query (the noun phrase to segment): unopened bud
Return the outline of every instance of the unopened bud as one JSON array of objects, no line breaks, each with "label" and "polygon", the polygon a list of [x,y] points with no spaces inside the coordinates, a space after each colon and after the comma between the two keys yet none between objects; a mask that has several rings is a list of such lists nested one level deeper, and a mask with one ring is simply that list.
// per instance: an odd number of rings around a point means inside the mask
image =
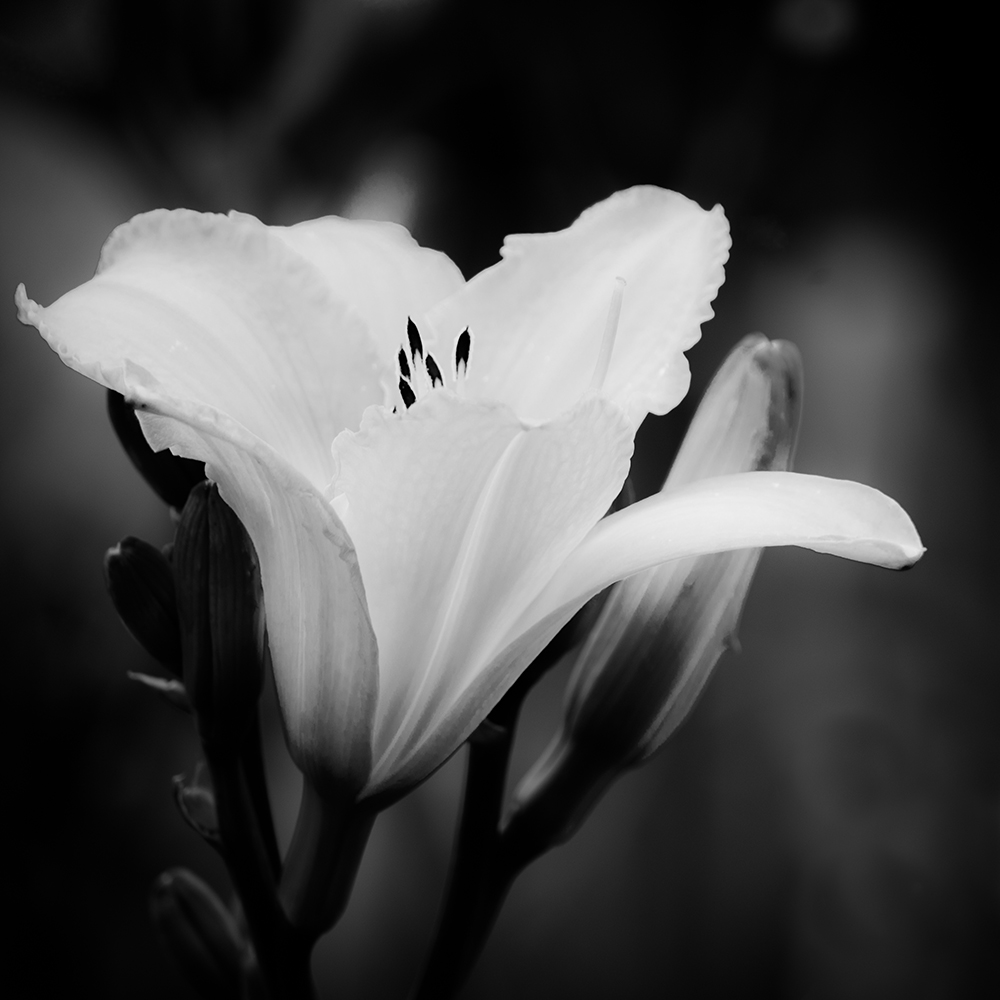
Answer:
[{"label": "unopened bud", "polygon": [[173,573],[169,562],[162,552],[154,546],[138,538],[128,537],[107,552],[105,559],[105,576],[109,592],[118,615],[131,634],[149,654],[178,676],[181,671],[181,645]]},{"label": "unopened bud", "polygon": [[168,450],[154,452],[146,440],[133,407],[122,395],[112,390],[108,390],[107,402],[109,416],[113,427],[126,453],[136,468],[161,499],[176,509],[182,509],[193,486],[205,479],[204,463],[176,456]]},{"label": "unopened bud", "polygon": [[192,489],[178,526],[173,558],[181,636],[184,683],[204,739],[237,746],[253,716],[263,683],[263,623],[260,608],[260,584],[254,547],[237,516],[220,497],[216,485],[204,482]]},{"label": "unopened bud", "polygon": [[151,917],[165,947],[196,994],[206,1000],[239,1000],[242,994],[243,970],[247,948],[235,919],[208,885],[188,870],[179,868],[166,871],[155,881],[150,898]]},{"label": "unopened bud", "polygon": [[[684,719],[706,682],[723,649],[730,645],[761,550],[742,550],[671,562],[616,584],[580,655],[568,687],[564,735],[614,766],[630,766],[651,755]],[[799,420],[802,376],[798,352],[792,345],[755,336],[746,338],[727,359],[705,394],[664,487],[664,492],[702,478],[758,470],[784,470],[790,467]]]}]

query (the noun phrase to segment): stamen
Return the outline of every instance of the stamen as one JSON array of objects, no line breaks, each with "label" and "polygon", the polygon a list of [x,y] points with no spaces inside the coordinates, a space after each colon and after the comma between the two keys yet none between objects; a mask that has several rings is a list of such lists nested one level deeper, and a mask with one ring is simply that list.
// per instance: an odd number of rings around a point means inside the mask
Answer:
[{"label": "stamen", "polygon": [[407,334],[410,350],[410,355],[415,365],[418,354],[422,359],[424,355],[422,341],[419,332],[412,318],[408,317],[407,326]]},{"label": "stamen", "polygon": [[455,345],[453,374],[455,390],[458,396],[464,398],[465,392],[465,384],[468,374],[468,370],[471,353],[471,333],[467,326],[458,337]]},{"label": "stamen", "polygon": [[432,355],[428,353],[425,364],[428,375],[430,377],[432,390],[438,384],[443,386],[444,382],[440,369]]},{"label": "stamen", "polygon": [[398,384],[400,395],[405,406],[408,410],[416,401],[416,397],[409,383],[405,379],[400,378]]},{"label": "stamen", "polygon": [[471,349],[471,335],[468,327],[458,336],[455,351],[455,375],[457,380],[460,373],[464,375],[467,373]]},{"label": "stamen", "polygon": [[[425,354],[425,349],[419,332],[412,318],[407,319],[407,343],[399,348],[397,356],[399,397],[407,410],[434,389],[445,386],[445,380],[440,367],[435,359],[429,352]],[[464,351],[468,354],[468,343]]]},{"label": "stamen", "polygon": [[615,278],[615,288],[613,292],[596,367],[590,385],[590,389],[595,392],[600,391],[608,372],[614,347],[621,310],[624,291],[626,284],[625,280],[620,276]]}]

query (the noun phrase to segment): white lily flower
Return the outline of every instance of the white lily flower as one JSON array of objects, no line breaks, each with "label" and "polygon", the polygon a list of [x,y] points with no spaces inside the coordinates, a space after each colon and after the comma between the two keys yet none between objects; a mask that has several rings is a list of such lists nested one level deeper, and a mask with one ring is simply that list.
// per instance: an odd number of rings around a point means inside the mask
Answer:
[{"label": "white lily flower", "polygon": [[[688,390],[685,350],[696,341],[722,277],[730,239],[723,214],[657,188],[634,188],[599,203],[560,233],[507,238],[501,262],[466,283],[446,256],[418,247],[400,227],[327,218],[288,228],[267,227],[250,217],[160,211],[137,217],[110,236],[95,278],[42,309],[18,289],[19,317],[36,327],[67,364],[134,402],[150,446],[200,460],[245,525],[257,549],[275,678],[292,754],[317,787],[346,785],[362,796],[397,792],[427,776],[463,742],[537,653],[588,598],[614,581],[665,560],[740,547],[793,543],[894,567],[911,563],[922,551],[913,525],[896,503],[866,487],[810,477],[759,473],[703,482],[601,519],[627,475],[635,428],[647,412],[669,411]],[[422,335],[408,338],[408,316]]]}]

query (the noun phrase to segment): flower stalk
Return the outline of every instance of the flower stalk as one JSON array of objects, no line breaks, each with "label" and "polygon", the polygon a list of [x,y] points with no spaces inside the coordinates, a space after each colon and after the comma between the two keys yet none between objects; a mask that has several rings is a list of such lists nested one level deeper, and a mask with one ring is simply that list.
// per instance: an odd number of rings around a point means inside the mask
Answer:
[{"label": "flower stalk", "polygon": [[377,813],[365,804],[357,804],[352,796],[321,795],[310,780],[305,778],[298,818],[286,859],[280,886],[280,897],[289,921],[299,935],[314,942],[334,926],[344,912]]},{"label": "flower stalk", "polygon": [[[527,669],[468,740],[468,752],[459,825],[445,894],[433,944],[413,996],[414,1000],[431,1000],[450,997],[462,986],[486,942],[515,873],[508,878],[503,874],[510,866],[501,862],[501,825],[508,769],[520,711],[527,694],[549,670],[581,643],[599,611],[600,599],[594,599],[582,608]],[[629,480],[610,510],[620,509],[635,497]]]}]

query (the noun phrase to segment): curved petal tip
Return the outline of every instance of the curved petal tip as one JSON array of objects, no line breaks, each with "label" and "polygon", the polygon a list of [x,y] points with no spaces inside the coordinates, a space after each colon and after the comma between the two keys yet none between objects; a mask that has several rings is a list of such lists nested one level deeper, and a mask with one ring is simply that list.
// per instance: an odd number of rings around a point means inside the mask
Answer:
[{"label": "curved petal tip", "polygon": [[41,307],[33,300],[28,297],[24,283],[18,283],[14,296],[14,300],[17,310],[18,320],[23,324],[38,327],[40,320]]}]

